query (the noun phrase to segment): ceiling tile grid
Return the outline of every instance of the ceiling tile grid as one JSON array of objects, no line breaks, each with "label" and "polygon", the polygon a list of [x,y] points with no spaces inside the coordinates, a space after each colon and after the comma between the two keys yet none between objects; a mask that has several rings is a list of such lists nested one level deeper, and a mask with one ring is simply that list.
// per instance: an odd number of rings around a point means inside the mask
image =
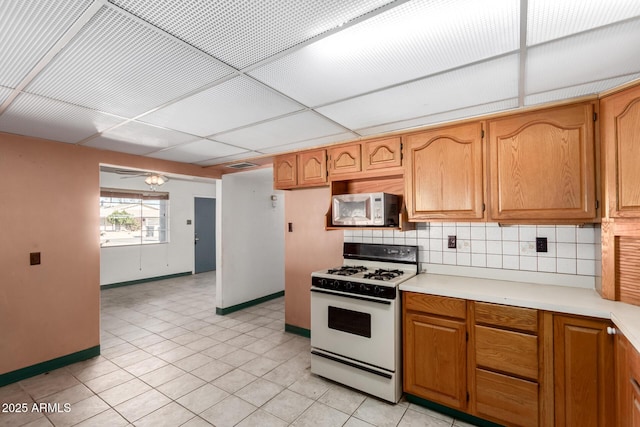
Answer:
[{"label": "ceiling tile grid", "polygon": [[317,106],[414,79],[516,50],[519,46],[519,12],[516,1],[508,0],[495,0],[479,2],[474,0],[439,0],[428,2],[409,2],[304,47],[275,61],[249,72],[254,77],[309,106]]},{"label": "ceiling tile grid", "polygon": [[205,161],[195,162],[195,164],[202,166],[209,166],[221,164],[231,162],[254,158],[257,157],[262,156],[262,153],[255,151],[248,151],[243,153],[239,154],[222,157],[214,159],[210,159]]},{"label": "ceiling tile grid", "polygon": [[107,131],[83,143],[84,145],[96,148],[123,152],[133,154],[147,154],[176,145],[182,144],[196,140],[198,138],[191,135],[142,123],[132,121]]},{"label": "ceiling tile grid", "polygon": [[213,2],[206,0],[190,0],[177,2],[170,0],[111,0],[112,3],[134,14],[236,68],[240,69],[260,61],[378,8],[389,2],[389,0],[331,0],[298,2],[253,0],[246,1],[224,0]]},{"label": "ceiling tile grid", "polygon": [[139,119],[139,120],[201,136],[206,136],[293,112],[304,108],[297,103],[273,91],[245,76],[239,76],[153,112]]},{"label": "ceiling tile grid", "polygon": [[284,152],[304,149],[308,148],[321,146],[329,144],[341,142],[358,139],[360,135],[350,132],[345,132],[336,134],[289,144],[275,146],[261,149],[262,153],[271,154]]},{"label": "ceiling tile grid", "polygon": [[245,153],[248,151],[246,150],[218,142],[206,139],[201,139],[196,141],[184,144],[164,150],[149,154],[147,155],[151,157],[182,162],[191,163]]},{"label": "ceiling tile grid", "polygon": [[322,114],[350,129],[360,129],[437,113],[510,98],[517,97],[518,91],[517,72],[519,60],[518,55],[514,54],[441,74],[421,80],[316,109]]},{"label": "ceiling tile grid", "polygon": [[525,88],[526,94],[532,94],[599,80],[616,77],[633,73],[640,71],[640,52],[638,42],[640,38],[640,18],[634,20],[610,26],[536,46],[528,49],[527,58]]},{"label": "ceiling tile grid", "polygon": [[585,31],[605,25],[631,18],[640,16],[640,2],[636,0],[582,0],[578,1],[572,0],[528,0],[527,39],[527,45],[530,46]]},{"label": "ceiling tile grid", "polygon": [[0,117],[0,131],[70,143],[76,143],[103,130],[114,126],[125,121],[126,119],[70,104],[33,95],[22,93],[9,106],[7,110]]},{"label": "ceiling tile grid", "polygon": [[344,128],[311,111],[306,111],[244,128],[216,135],[215,139],[222,142],[248,149],[259,151],[263,148],[280,145],[333,135],[345,132]]},{"label": "ceiling tile grid", "polygon": [[13,91],[13,89],[5,87],[0,86],[0,105],[2,105]]},{"label": "ceiling tile grid", "polygon": [[112,9],[103,7],[74,39],[34,80],[26,89],[28,92],[127,117],[133,117],[223,77],[231,72],[228,68],[175,40]]},{"label": "ceiling tile grid", "polygon": [[0,0],[0,46],[0,71],[0,85],[8,86],[14,88],[19,84],[73,23],[87,8],[93,0],[63,0],[52,2],[40,1]]}]

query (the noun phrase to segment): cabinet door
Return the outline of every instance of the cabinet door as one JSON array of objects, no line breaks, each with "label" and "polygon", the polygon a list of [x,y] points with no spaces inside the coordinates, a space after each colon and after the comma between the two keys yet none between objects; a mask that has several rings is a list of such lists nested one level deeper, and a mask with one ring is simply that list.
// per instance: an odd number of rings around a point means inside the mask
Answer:
[{"label": "cabinet door", "polygon": [[287,189],[295,187],[297,183],[297,154],[289,154],[285,155],[277,156],[274,161],[274,188],[279,189]]},{"label": "cabinet door", "polygon": [[400,137],[379,140],[366,142],[362,144],[363,158],[363,170],[366,171],[402,166],[401,141]]},{"label": "cabinet door", "polygon": [[457,409],[465,409],[467,405],[466,392],[466,326],[465,322],[408,312],[404,315],[404,390],[409,393]]},{"label": "cabinet door", "polygon": [[606,331],[607,326],[612,326],[609,322],[591,319],[556,315],[554,319],[554,362],[556,426],[608,426],[615,425],[613,338]]},{"label": "cabinet door", "polygon": [[455,220],[470,219],[482,219],[483,213],[482,124],[478,122],[454,127],[436,129],[411,135],[404,137],[406,204],[410,220],[449,219]]},{"label": "cabinet door", "polygon": [[585,220],[594,219],[596,214],[595,185],[595,158],[593,106],[590,102],[576,105],[517,115],[489,121],[488,125],[489,133],[488,144],[490,176],[490,218],[494,220],[515,220],[519,219],[540,220]]},{"label": "cabinet door", "polygon": [[630,344],[622,334],[618,333],[615,340],[615,358],[616,380],[616,412],[619,427],[631,427],[631,409],[632,399],[630,399],[631,394],[630,371],[629,365],[630,361],[629,356]]},{"label": "cabinet door", "polygon": [[332,148],[328,150],[329,164],[329,174],[333,176],[361,171],[361,156],[360,143]]},{"label": "cabinet door", "polygon": [[313,150],[311,151],[305,151],[298,153],[298,169],[297,180],[298,186],[306,186],[321,185],[327,182],[326,155],[326,150]]},{"label": "cabinet door", "polygon": [[639,86],[605,98],[601,99],[601,130],[603,153],[605,158],[606,172],[605,176],[609,217],[640,217],[640,169],[638,165],[640,161],[640,86]]},{"label": "cabinet door", "polygon": [[632,407],[632,427],[640,427],[640,386],[636,381],[633,385]]}]

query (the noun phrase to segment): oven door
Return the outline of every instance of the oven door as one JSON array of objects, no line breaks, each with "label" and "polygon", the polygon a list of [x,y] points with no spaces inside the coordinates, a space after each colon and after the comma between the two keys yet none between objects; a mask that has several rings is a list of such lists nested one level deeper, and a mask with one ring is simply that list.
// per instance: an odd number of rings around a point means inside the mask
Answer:
[{"label": "oven door", "polygon": [[387,300],[338,292],[312,287],[311,292],[311,346],[319,349],[395,372],[396,360],[396,349],[399,330],[397,315],[397,300]]}]

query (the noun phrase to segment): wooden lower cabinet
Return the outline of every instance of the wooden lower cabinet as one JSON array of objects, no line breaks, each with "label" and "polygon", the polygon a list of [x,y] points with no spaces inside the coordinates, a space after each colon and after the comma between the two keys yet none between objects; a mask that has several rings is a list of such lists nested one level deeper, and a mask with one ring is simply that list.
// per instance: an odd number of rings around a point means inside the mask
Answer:
[{"label": "wooden lower cabinet", "polygon": [[626,400],[629,401],[631,425],[633,427],[640,427],[640,353],[628,342],[628,361],[629,375],[627,384],[628,384],[629,395],[626,396]]},{"label": "wooden lower cabinet", "polygon": [[559,427],[566,426],[600,426],[604,427],[616,425],[614,379],[613,336],[607,333],[607,327],[613,326],[609,321],[562,315],[554,315],[554,347],[555,425]]},{"label": "wooden lower cabinet", "polygon": [[[416,306],[429,306],[432,302],[428,296],[405,293],[403,302],[404,320],[404,390],[409,393],[459,410],[465,410],[467,406],[466,359],[466,320],[449,318],[424,311],[414,311]],[[433,297],[439,307],[443,297]],[[462,300],[446,299],[457,301]]]}]

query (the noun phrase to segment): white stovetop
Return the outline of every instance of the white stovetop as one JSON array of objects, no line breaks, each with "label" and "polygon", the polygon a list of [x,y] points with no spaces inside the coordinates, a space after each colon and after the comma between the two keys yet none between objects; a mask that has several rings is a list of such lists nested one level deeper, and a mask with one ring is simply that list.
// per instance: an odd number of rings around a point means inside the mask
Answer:
[{"label": "white stovetop", "polygon": [[640,352],[640,307],[604,299],[594,290],[567,286],[547,285],[510,281],[424,273],[416,276],[399,285],[400,290],[502,304],[601,318],[611,319],[618,329],[623,333],[636,349]]}]

